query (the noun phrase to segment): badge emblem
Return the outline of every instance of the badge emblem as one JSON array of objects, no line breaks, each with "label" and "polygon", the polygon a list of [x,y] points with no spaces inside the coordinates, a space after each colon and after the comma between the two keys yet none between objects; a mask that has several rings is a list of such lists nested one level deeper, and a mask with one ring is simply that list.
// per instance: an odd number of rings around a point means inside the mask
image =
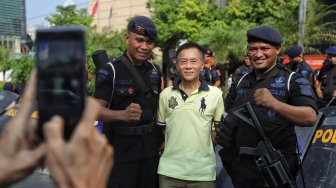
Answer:
[{"label": "badge emblem", "polygon": [[279,78],[278,76],[275,80],[275,83],[273,83],[270,85],[274,88],[280,88],[285,86],[286,85],[285,81],[285,77],[281,76]]},{"label": "badge emblem", "polygon": [[169,108],[176,109],[174,108],[178,105],[177,98],[176,98],[172,96],[168,101],[169,102],[168,105]]},{"label": "badge emblem", "polygon": [[157,71],[154,67],[151,72],[154,76],[155,75],[157,74]]},{"label": "badge emblem", "polygon": [[135,24],[135,31],[136,29],[139,33],[144,34],[145,34],[145,29],[141,26],[137,24]]},{"label": "badge emblem", "polygon": [[128,88],[128,92],[129,94],[133,94],[134,91],[133,88]]}]

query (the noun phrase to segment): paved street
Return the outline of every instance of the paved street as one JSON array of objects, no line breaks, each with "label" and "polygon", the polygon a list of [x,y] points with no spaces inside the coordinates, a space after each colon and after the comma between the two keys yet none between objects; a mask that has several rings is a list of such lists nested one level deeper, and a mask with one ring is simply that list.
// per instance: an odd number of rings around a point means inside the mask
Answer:
[{"label": "paved street", "polygon": [[52,180],[48,174],[44,173],[43,174],[40,170],[36,170],[33,174],[28,177],[20,182],[11,186],[10,188],[55,188],[55,186]]}]

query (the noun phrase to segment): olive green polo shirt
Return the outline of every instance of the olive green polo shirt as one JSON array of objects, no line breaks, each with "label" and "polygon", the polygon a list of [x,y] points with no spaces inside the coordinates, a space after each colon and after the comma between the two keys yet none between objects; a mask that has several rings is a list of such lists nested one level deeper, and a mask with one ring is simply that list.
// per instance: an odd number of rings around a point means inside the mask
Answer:
[{"label": "olive green polo shirt", "polygon": [[220,121],[224,113],[224,108],[222,92],[219,88],[213,86],[209,86],[202,82],[201,87],[193,92],[188,96],[182,91],[178,87],[177,83],[173,86],[165,89],[160,93],[158,120],[158,125],[166,126],[165,133],[165,146],[163,154],[160,159],[158,170],[158,174],[167,176],[178,179],[200,181],[213,181],[216,177],[216,170],[215,172],[216,162],[215,155],[211,138],[211,129],[212,121]]}]

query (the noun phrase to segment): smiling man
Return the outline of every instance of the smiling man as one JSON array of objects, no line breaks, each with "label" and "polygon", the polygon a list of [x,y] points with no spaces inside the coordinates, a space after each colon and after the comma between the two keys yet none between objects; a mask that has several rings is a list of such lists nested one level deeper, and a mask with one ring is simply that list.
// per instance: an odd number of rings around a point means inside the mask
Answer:
[{"label": "smiling man", "polygon": [[157,104],[161,85],[161,76],[158,68],[147,61],[155,45],[157,38],[157,32],[156,27],[152,20],[144,16],[136,16],[129,21],[128,30],[124,37],[127,44],[127,49],[124,54],[101,68],[97,74],[96,85],[94,96],[100,104],[104,107],[100,114],[100,119],[104,121],[103,132],[114,147],[115,151],[114,165],[109,180],[108,187],[115,188],[154,188],[158,187],[157,169],[159,157],[159,132],[156,128],[154,120],[156,115]]},{"label": "smiling man", "polygon": [[[244,104],[250,102],[267,136],[275,149],[281,152],[284,156],[289,167],[290,173],[294,178],[298,170],[298,157],[296,151],[296,137],[294,125],[303,126],[311,126],[315,123],[317,115],[315,100],[313,96],[313,91],[308,81],[303,75],[291,72],[282,65],[277,63],[277,57],[281,50],[282,37],[278,31],[271,27],[267,26],[261,26],[247,30],[247,54],[253,66],[253,70],[234,83],[230,89],[229,93],[225,99],[225,109],[228,114],[224,120],[224,128],[219,131],[217,139],[219,143],[223,148],[220,153],[223,164],[228,171],[236,188],[254,187],[258,188],[267,187],[256,164],[255,160],[258,156],[239,154],[241,147],[247,147],[256,148],[261,138],[256,129],[238,118],[233,114],[231,110]],[[290,185],[284,185],[285,188]]]},{"label": "smiling man", "polygon": [[159,176],[160,188],[181,187],[215,188],[216,170],[215,172],[216,161],[213,147],[211,139],[211,125],[213,121],[219,122],[224,112],[222,91],[216,87],[207,85],[204,81],[200,79],[200,72],[203,68],[204,64],[204,58],[201,47],[195,43],[186,43],[179,47],[176,54],[177,60],[176,66],[181,78],[181,79],[175,82],[172,87],[168,87],[162,91],[160,95],[158,121],[158,125],[165,126],[165,148],[160,160],[158,171]]}]

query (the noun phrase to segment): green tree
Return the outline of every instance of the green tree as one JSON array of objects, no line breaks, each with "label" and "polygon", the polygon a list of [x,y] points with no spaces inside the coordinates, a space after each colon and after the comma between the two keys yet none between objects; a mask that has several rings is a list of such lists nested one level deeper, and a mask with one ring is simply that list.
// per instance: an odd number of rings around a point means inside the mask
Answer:
[{"label": "green tree", "polygon": [[246,31],[250,26],[250,24],[241,22],[239,25],[235,25],[229,26],[222,22],[203,30],[200,35],[202,36],[198,42],[201,44],[208,44],[210,48],[215,51],[216,55],[217,62],[222,62],[228,60],[231,62],[235,62],[246,54],[246,40],[244,40],[246,37]]},{"label": "green tree", "polygon": [[[228,0],[226,6],[221,10],[214,5],[214,1],[202,0],[168,0],[164,1],[156,0],[149,0],[148,6],[153,14],[153,18],[159,30],[159,46],[164,50],[164,59],[167,60],[168,49],[175,49],[181,39],[192,41],[196,41],[200,43],[209,45],[215,52],[218,61],[228,60],[234,63],[245,54],[246,46],[246,31],[250,28],[255,26],[264,24],[272,26],[279,30],[283,37],[283,49],[298,42],[298,14],[299,0],[294,1],[282,0],[275,1],[271,0]],[[325,22],[323,18],[335,12],[335,6],[327,6],[320,0],[309,0],[308,7],[306,25],[306,35],[304,43],[306,52],[311,53],[315,52],[320,53],[319,48],[324,45],[326,47],[336,43],[336,30],[330,26],[335,26],[335,22]]]},{"label": "green tree", "polygon": [[[88,63],[89,71],[95,75],[97,70],[96,70],[93,62],[91,57],[93,53],[97,50],[106,50],[107,53],[109,57],[117,57],[121,55],[124,51],[126,48],[126,44],[124,41],[123,37],[126,31],[116,32],[118,31],[116,31],[107,30],[102,33],[92,32],[91,31],[88,37],[87,54]],[[93,93],[94,89],[95,77],[94,75],[93,81],[88,82],[88,92],[89,94]]]},{"label": "green tree", "polygon": [[11,76],[10,76],[12,81],[18,83],[24,83],[29,79],[31,71],[35,66],[34,59],[35,58],[30,55],[23,55],[23,56],[16,58],[12,59],[9,61],[10,65],[12,68]]},{"label": "green tree", "polygon": [[8,63],[9,59],[10,53],[7,48],[3,47],[5,46],[0,46],[0,71],[4,72],[3,73],[3,80],[5,80],[5,75],[6,71],[10,69],[11,68],[9,62]]},{"label": "green tree", "polygon": [[72,6],[65,6],[67,7],[59,6],[56,7],[57,13],[53,14],[52,14],[48,17],[46,19],[51,25],[60,26],[77,25],[81,25],[90,28],[93,21],[93,18],[89,15],[87,14],[87,10],[85,9],[81,9],[77,10],[75,5],[70,5]]},{"label": "green tree", "polygon": [[[215,5],[211,3],[208,3],[203,0],[164,0],[166,1],[158,0],[149,0],[147,6],[152,13],[152,17],[156,25],[158,30],[158,34],[159,38],[158,45],[163,51],[163,61],[167,62],[169,58],[169,50],[174,49],[178,46],[181,40],[196,41],[200,38],[200,33],[203,29],[207,28],[213,24],[217,20],[221,20],[223,16],[223,12]],[[164,72],[166,69],[164,63]]]},{"label": "green tree", "polygon": [[224,7],[225,16],[225,20],[228,24],[236,22],[245,21],[251,23],[259,24],[263,24],[265,19],[272,18],[276,19],[280,19],[282,11],[287,9],[292,10],[298,6],[299,1],[297,0],[296,1],[280,0],[275,1],[271,0],[229,0],[228,5]]},{"label": "green tree", "polygon": [[[324,49],[329,46],[336,43],[336,33],[333,27],[336,22],[325,22],[324,18],[331,14],[335,13],[335,9],[336,5],[332,6],[328,6],[319,0],[310,0],[307,5],[305,37],[304,39],[305,53],[308,54],[319,54],[324,52],[320,49]],[[279,17],[275,19],[276,18],[270,18],[264,19],[264,23],[277,28],[283,36],[284,40],[283,44],[283,48],[286,48],[291,45],[298,43],[298,32],[299,28],[298,11],[298,4],[279,11]]]},{"label": "green tree", "polygon": [[[94,64],[91,58],[92,53],[96,51],[101,49],[106,50],[108,55],[111,57],[120,56],[126,48],[126,44],[123,40],[123,38],[125,31],[119,32],[114,31],[106,30],[102,33],[96,32],[96,27],[92,26],[93,18],[87,14],[87,10],[83,9],[77,10],[75,6],[69,6],[65,7],[59,6],[57,8],[57,13],[50,15],[51,16],[45,19],[52,25],[58,26],[79,25],[86,27],[87,34],[86,49],[88,64],[89,71],[95,76],[96,70]],[[94,90],[94,85],[95,79],[88,82],[88,93],[91,94]]]},{"label": "green tree", "polygon": [[124,35],[127,31],[125,30],[119,32],[117,31],[107,30],[101,33],[94,32],[90,33],[88,41],[89,41],[88,46],[88,54],[90,54],[90,55],[97,50],[104,49],[110,57],[115,57],[119,56],[123,53],[127,46],[124,40]]},{"label": "green tree", "polygon": [[307,22],[305,36],[304,40],[305,50],[306,53],[317,54],[323,54],[325,49],[330,46],[336,44],[336,33],[335,29],[336,21],[323,21],[328,16],[336,13],[336,4],[331,6],[324,4],[319,0],[310,0],[308,3],[307,17],[306,24]]}]

